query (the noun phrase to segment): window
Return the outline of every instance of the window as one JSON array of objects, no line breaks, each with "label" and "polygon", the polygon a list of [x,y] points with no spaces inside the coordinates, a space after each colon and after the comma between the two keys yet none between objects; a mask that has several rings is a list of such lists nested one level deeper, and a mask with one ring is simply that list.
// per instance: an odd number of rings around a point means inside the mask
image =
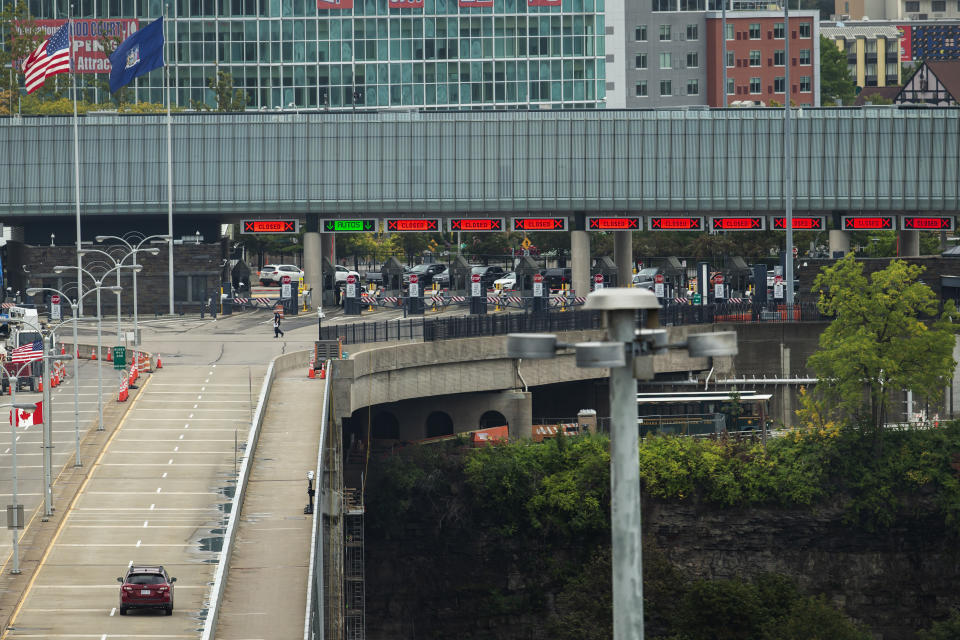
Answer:
[{"label": "window", "polygon": [[660,25],[659,32],[659,41],[671,41],[671,25]]},{"label": "window", "polygon": [[936,12],[944,12],[946,9],[946,4],[945,0],[933,0],[931,4],[931,11]]},{"label": "window", "polygon": [[647,69],[647,53],[642,53],[635,56],[635,69]]},{"label": "window", "polygon": [[672,80],[660,80],[660,96],[672,96]]},{"label": "window", "polygon": [[660,52],[659,57],[659,69],[672,69],[672,54],[669,52]]},{"label": "window", "polygon": [[648,93],[647,84],[647,80],[640,81],[636,83],[635,92],[636,97],[647,97]]},{"label": "window", "polygon": [[726,65],[729,69],[735,67],[735,52],[731,51],[727,51],[727,56]]},{"label": "window", "polygon": [[698,79],[688,79],[687,84],[687,95],[699,95],[699,83]]},{"label": "window", "polygon": [[761,29],[759,23],[749,23],[749,38],[752,40],[761,38]]},{"label": "window", "polygon": [[[726,24],[726,40],[735,40],[734,24]],[[957,1],[960,2],[960,0]]]},{"label": "window", "polygon": [[799,26],[799,34],[800,38],[811,38],[811,24],[808,22],[802,22]]},{"label": "window", "polygon": [[774,23],[774,39],[784,39],[784,23]]},{"label": "window", "polygon": [[735,95],[735,82],[733,78],[727,78],[727,95]]},{"label": "window", "polygon": [[800,76],[800,92],[808,93],[811,92],[811,80],[810,76]]},{"label": "window", "polygon": [[774,84],[774,93],[783,93],[785,86],[785,79],[783,76],[775,77]]},{"label": "window", "polygon": [[761,66],[761,54],[760,50],[751,50],[749,53],[749,65],[752,67],[757,67]]},{"label": "window", "polygon": [[647,25],[642,25],[635,28],[635,41],[646,42],[647,40]]},{"label": "window", "polygon": [[911,13],[915,13],[919,12],[920,8],[920,4],[918,0],[909,1],[905,2],[905,8],[906,12]]},{"label": "window", "polygon": [[799,65],[811,65],[811,51],[808,49],[801,49],[799,55]]},{"label": "window", "polygon": [[694,24],[686,26],[686,37],[688,41],[698,41],[698,25]]},{"label": "window", "polygon": [[774,50],[774,66],[785,66],[785,50]]},{"label": "window", "polygon": [[699,64],[698,63],[698,52],[688,52],[686,58],[686,64],[688,68],[698,68]]},{"label": "window", "polygon": [[761,94],[761,79],[758,77],[751,77],[750,80],[750,94]]}]

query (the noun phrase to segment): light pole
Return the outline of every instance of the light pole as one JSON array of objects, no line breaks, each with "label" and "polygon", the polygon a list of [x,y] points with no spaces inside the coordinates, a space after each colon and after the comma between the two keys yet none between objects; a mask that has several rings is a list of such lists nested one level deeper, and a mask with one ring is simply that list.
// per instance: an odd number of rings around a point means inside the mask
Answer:
[{"label": "light pole", "polygon": [[[151,255],[155,256],[159,254],[159,249],[155,247],[145,248],[140,248],[148,241],[155,240],[166,241],[170,239],[170,235],[154,235],[145,237],[133,247],[126,239],[117,236],[105,235],[97,235],[95,241],[101,243],[107,240],[115,240],[124,244],[131,251],[122,259],[125,260],[127,256],[133,255],[133,263],[137,262],[136,254],[139,252],[145,252]],[[140,342],[140,336],[138,326],[137,280],[137,276],[138,270],[133,270],[133,302],[134,346],[139,346]]]},{"label": "light pole", "polygon": [[109,271],[116,270],[117,284],[117,342],[119,345],[122,341],[121,326],[121,297],[119,293],[120,289],[120,269],[126,268],[131,270],[135,273],[142,270],[142,265],[136,264],[124,265],[123,261],[132,254],[126,254],[118,261],[108,252],[97,249],[83,249],[84,255],[91,253],[98,253],[110,259],[113,265],[113,268],[104,273],[109,273]]},{"label": "light pole", "polygon": [[[75,433],[75,467],[82,466],[80,455],[79,420],[79,357],[73,357],[74,381],[74,411]],[[33,296],[42,291],[50,291],[58,294],[71,305],[72,319],[74,356],[78,355],[78,329],[77,320],[78,318],[79,300],[72,302],[66,294],[56,289],[48,287],[41,288],[30,288],[26,290],[27,295]],[[89,290],[85,296],[93,291]]]},{"label": "light pole", "polygon": [[[659,303],[652,291],[634,288],[608,288],[589,294],[584,309],[602,311],[608,332],[608,341],[579,343],[574,345],[559,343],[553,334],[508,334],[506,351],[511,358],[548,359],[555,357],[557,350],[574,347],[577,367],[610,368],[611,454],[611,513],[614,640],[644,640],[643,607],[641,514],[638,448],[637,389],[635,379],[648,380],[654,377],[654,355],[664,353],[669,349],[684,349],[693,357],[732,355],[736,354],[736,332],[726,332],[689,335],[686,343],[668,344],[667,330],[659,329],[658,315]],[[646,328],[637,330],[634,321],[639,310],[647,312]]]},{"label": "light pole", "polygon": [[[115,292],[119,295],[122,287],[116,286],[103,286],[103,279],[114,269],[111,269],[102,274],[99,280],[88,271],[86,269],[80,268],[82,272],[89,276],[95,283],[97,310],[97,350],[98,372],[98,431],[104,431],[103,420],[102,356],[102,336],[101,289]],[[78,267],[58,265],[54,267],[54,273],[59,274],[67,270],[75,269]],[[75,348],[79,345],[75,342]]]},{"label": "light pole", "polygon": [[41,330],[42,345],[43,377],[43,401],[44,413],[42,426],[44,486],[44,519],[49,518],[52,514],[53,509],[52,500],[52,459],[51,455],[52,441],[52,420],[50,363],[57,360],[67,360],[74,359],[73,355],[63,354],[52,354],[48,348],[48,337],[52,348],[53,331],[48,329],[48,335],[44,336]]}]

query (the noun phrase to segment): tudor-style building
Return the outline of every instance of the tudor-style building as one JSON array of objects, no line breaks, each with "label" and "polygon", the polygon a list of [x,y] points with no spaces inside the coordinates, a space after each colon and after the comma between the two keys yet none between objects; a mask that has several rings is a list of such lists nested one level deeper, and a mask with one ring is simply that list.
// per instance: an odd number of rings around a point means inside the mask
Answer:
[{"label": "tudor-style building", "polygon": [[943,60],[941,61],[926,61],[907,83],[902,87],[894,102],[898,104],[925,104],[933,106],[957,106],[960,102],[960,60]]}]

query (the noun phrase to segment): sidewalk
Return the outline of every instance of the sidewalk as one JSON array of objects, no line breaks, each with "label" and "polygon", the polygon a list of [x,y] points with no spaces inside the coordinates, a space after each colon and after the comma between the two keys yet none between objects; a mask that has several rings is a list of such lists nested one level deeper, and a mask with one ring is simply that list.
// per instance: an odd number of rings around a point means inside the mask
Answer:
[{"label": "sidewalk", "polygon": [[274,382],[255,456],[245,499],[238,523],[236,545],[233,549],[216,636],[225,640],[290,639],[303,637],[312,517],[302,513],[307,503],[307,471],[315,467],[320,434],[320,420],[323,397],[323,382],[318,379],[308,379],[305,370],[295,369],[280,374]]}]

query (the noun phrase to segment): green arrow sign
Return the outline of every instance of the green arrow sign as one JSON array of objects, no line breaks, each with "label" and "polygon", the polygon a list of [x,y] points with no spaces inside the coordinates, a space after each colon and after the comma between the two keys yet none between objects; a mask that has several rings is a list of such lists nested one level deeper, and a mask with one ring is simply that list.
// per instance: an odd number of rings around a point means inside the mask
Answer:
[{"label": "green arrow sign", "polygon": [[126,365],[126,346],[116,346],[112,348],[113,354],[113,363],[114,369],[124,369]]},{"label": "green arrow sign", "polygon": [[700,305],[702,301],[702,297],[700,293],[695,293],[693,296],[693,304],[696,305]]},{"label": "green arrow sign", "polygon": [[376,232],[378,229],[377,219],[340,219],[336,220],[324,220],[324,232],[338,232],[342,233],[359,232]]}]

